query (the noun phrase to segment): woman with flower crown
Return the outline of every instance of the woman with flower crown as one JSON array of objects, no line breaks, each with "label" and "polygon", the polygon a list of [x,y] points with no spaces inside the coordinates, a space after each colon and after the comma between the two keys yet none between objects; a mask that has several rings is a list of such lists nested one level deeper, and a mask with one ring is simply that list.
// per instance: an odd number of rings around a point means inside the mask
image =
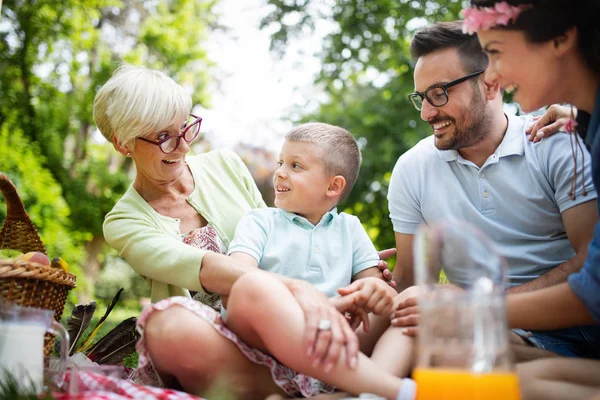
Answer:
[{"label": "woman with flower crown", "polygon": [[[526,113],[552,103],[568,103],[578,108],[577,120],[571,119],[564,128],[571,133],[581,135],[592,154],[592,173],[596,188],[600,186],[600,2],[596,0],[511,0],[505,1],[471,0],[471,7],[464,10],[464,28],[466,32],[476,33],[490,60],[485,78],[489,83],[497,83],[506,90],[514,93],[514,98]],[[507,300],[507,312],[510,326],[532,329],[555,329],[600,323],[600,223],[595,230],[586,261],[581,271],[570,276],[568,282],[533,292],[509,296]],[[587,399],[595,395],[600,399],[600,361],[550,358],[521,365],[520,374],[525,399]],[[575,146],[573,150],[576,161],[584,150]],[[600,338],[595,338],[595,343],[600,349]]]}]

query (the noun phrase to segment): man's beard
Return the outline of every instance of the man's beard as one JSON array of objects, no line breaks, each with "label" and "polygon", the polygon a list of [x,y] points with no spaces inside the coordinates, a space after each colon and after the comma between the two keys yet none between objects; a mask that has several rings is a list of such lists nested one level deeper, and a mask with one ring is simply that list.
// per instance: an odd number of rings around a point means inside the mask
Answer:
[{"label": "man's beard", "polygon": [[454,131],[452,136],[445,135],[445,141],[434,140],[435,146],[440,150],[457,150],[476,145],[485,139],[490,133],[492,117],[486,103],[478,89],[475,89],[469,106],[465,108],[463,113],[460,117],[462,123],[458,124],[455,118],[442,117],[429,121],[430,124],[445,120],[451,120],[454,127]]}]

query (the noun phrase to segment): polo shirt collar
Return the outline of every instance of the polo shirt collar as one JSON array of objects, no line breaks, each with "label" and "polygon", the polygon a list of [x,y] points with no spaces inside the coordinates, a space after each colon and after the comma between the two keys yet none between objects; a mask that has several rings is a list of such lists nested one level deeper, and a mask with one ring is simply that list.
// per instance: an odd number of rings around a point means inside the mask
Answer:
[{"label": "polo shirt collar", "polygon": [[508,125],[507,130],[503,139],[497,150],[497,153],[499,157],[514,155],[524,155],[524,145],[525,137],[524,126],[525,120],[514,115],[506,114],[508,121]]},{"label": "polo shirt collar", "polygon": [[[281,209],[279,209],[282,215],[291,222],[300,225],[308,225],[312,226],[312,224],[305,218],[297,214]],[[338,214],[336,206],[332,209],[324,214],[320,221],[317,225],[322,224],[330,224],[333,220]]]},{"label": "polo shirt collar", "polygon": [[[507,116],[508,122],[507,130],[502,141],[499,146],[496,152],[499,158],[502,157],[512,155],[524,155],[524,141],[522,136],[524,136],[523,127],[523,120],[516,116],[508,114],[504,114]],[[440,150],[436,148],[441,159],[448,162],[457,160],[461,154],[456,150]]]}]

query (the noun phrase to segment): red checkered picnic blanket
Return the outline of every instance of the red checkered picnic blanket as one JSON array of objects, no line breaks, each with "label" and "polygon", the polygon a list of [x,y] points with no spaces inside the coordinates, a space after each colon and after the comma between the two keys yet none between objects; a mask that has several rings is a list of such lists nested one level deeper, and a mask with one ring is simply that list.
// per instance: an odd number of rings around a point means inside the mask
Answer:
[{"label": "red checkered picnic blanket", "polygon": [[[193,396],[187,393],[170,389],[161,388],[136,384],[129,380],[110,377],[90,372],[79,372],[75,375],[69,371],[66,375],[64,387],[67,393],[57,393],[52,397],[62,400],[90,399],[105,400],[139,399],[176,400],[201,400],[199,397]],[[79,393],[75,394],[68,393],[71,379],[77,379]]]}]

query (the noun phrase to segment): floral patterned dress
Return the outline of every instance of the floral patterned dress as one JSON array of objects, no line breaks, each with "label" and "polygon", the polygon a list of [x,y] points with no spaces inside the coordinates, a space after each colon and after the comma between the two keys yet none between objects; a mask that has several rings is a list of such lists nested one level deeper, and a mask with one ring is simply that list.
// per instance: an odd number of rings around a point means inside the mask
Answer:
[{"label": "floral patterned dress", "polygon": [[[316,379],[296,372],[280,363],[273,357],[244,343],[237,335],[229,330],[219,312],[220,308],[220,299],[218,295],[198,294],[193,298],[181,297],[173,297],[162,300],[144,309],[137,321],[137,329],[141,336],[136,346],[139,357],[138,367],[136,371],[137,379],[141,383],[149,385],[163,387],[164,385],[154,367],[146,348],[144,332],[148,319],[153,312],[166,310],[174,305],[182,306],[207,322],[221,335],[234,343],[243,355],[256,364],[265,366],[269,368],[274,382],[283,389],[286,394],[291,397],[311,397],[323,393],[332,393],[335,388]],[[191,232],[183,238],[184,243],[200,248],[220,253],[225,253],[226,249],[215,230],[208,225]]]}]

